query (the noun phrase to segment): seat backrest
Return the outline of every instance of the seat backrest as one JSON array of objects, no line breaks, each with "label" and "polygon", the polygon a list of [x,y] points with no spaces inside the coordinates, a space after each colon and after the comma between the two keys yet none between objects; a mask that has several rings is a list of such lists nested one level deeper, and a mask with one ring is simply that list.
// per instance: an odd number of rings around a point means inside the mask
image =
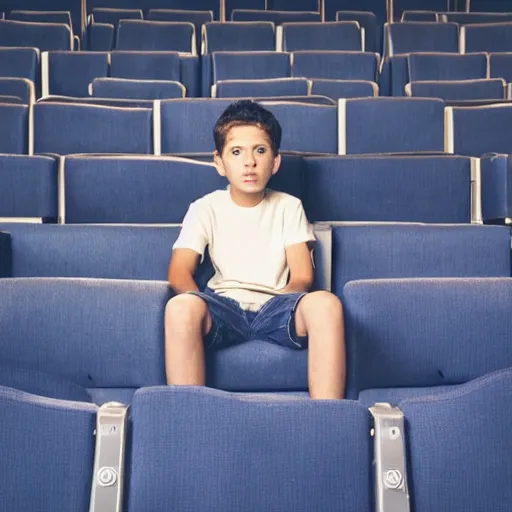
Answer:
[{"label": "seat backrest", "polygon": [[150,80],[137,80],[129,79],[104,77],[106,78],[95,78],[90,85],[90,92],[93,97],[108,98],[145,99],[151,100],[158,99],[183,98],[186,93],[185,87],[180,83],[176,81]]},{"label": "seat backrest", "polygon": [[363,80],[376,81],[378,76],[379,57],[376,53],[362,52],[322,51],[297,51],[292,53],[292,67],[291,71],[292,75],[298,77],[331,79],[350,80]]},{"label": "seat backrest", "polygon": [[[97,407],[92,404],[45,398],[6,387],[0,387],[0,412],[3,427],[2,440],[0,447],[0,471],[3,476],[4,485],[2,503],[5,508],[13,512],[21,512],[27,510],[42,510],[88,512],[92,480],[94,456],[94,433]],[[60,487],[64,481],[68,483],[65,490]],[[50,459],[53,463],[47,464]]]},{"label": "seat backrest", "polygon": [[149,154],[153,153],[153,142],[152,138],[153,118],[152,110],[145,108],[122,108],[72,103],[39,103],[34,106],[33,112],[34,118],[34,152],[39,153],[53,153],[63,155],[77,153],[128,153]]},{"label": "seat backrest", "polygon": [[68,11],[43,11],[21,10],[13,10],[5,14],[7,19],[15,21],[32,22],[36,22],[40,23],[44,22],[66,24],[71,27],[71,13]]},{"label": "seat backrest", "polygon": [[267,21],[275,23],[277,25],[287,22],[321,22],[321,17],[319,12],[307,11],[289,11],[267,10],[239,9],[234,9],[231,14],[231,21],[238,22],[263,21]]},{"label": "seat backrest", "polygon": [[[226,8],[229,6],[220,5],[223,3],[219,0],[174,0],[171,4],[166,0],[158,0],[151,2],[151,8],[146,10],[146,19],[159,18],[163,20],[167,13],[172,11],[183,12],[188,11],[192,17],[199,13],[212,12],[212,20],[219,20],[222,14],[222,8]],[[228,19],[227,13],[225,18]]]},{"label": "seat backrest", "polygon": [[4,78],[0,78],[0,94],[3,96],[13,96],[21,99],[22,104],[27,105],[34,104],[36,95],[34,84],[30,79],[6,77]]},{"label": "seat backrest", "polygon": [[459,80],[480,79],[487,78],[487,53],[475,53],[462,55],[457,53],[453,54],[445,53],[411,53],[407,58],[409,81],[436,80]]},{"label": "seat backrest", "polygon": [[36,48],[22,48],[0,48],[0,76],[5,77],[9,77],[24,78],[32,81],[37,87],[39,84],[39,50]]},{"label": "seat backrest", "polygon": [[444,148],[444,102],[438,99],[410,98],[382,98],[344,99],[339,99],[339,155],[349,154],[413,152],[442,152]]},{"label": "seat backrest", "polygon": [[462,25],[460,31],[460,49],[461,53],[466,53],[482,51],[483,52],[505,52],[512,51],[512,22],[505,22],[501,23],[489,23]]},{"label": "seat backrest", "polygon": [[458,25],[454,23],[407,22],[386,24],[384,27],[384,38],[386,50],[385,52],[386,56],[390,56],[415,52],[450,52],[455,53],[459,51],[459,38]]},{"label": "seat backrest", "polygon": [[212,55],[213,83],[222,80],[259,79],[282,78],[290,76],[290,54],[272,51],[264,52],[253,52],[214,52]]},{"label": "seat backrest", "polygon": [[113,51],[111,54],[111,63],[110,76],[116,78],[151,80],[164,80],[181,81],[180,64],[180,58],[178,52],[157,52],[135,51]]},{"label": "seat backrest", "polygon": [[512,21],[512,13],[503,12],[501,13],[466,12],[447,12],[441,14],[442,20],[446,22],[454,22],[463,25],[475,24],[490,23],[508,22]]},{"label": "seat backrest", "polygon": [[99,23],[92,23],[88,25],[84,41],[85,49],[91,51],[99,51],[110,52],[115,47],[115,40],[116,28],[113,24]]},{"label": "seat backrest", "polygon": [[[446,152],[479,157],[487,153],[510,153],[511,144],[508,130],[503,128],[509,126],[512,121],[512,105],[504,104],[496,104],[487,106],[467,107],[447,107],[445,119],[446,147]],[[486,130],[481,130],[484,125]]]},{"label": "seat backrest", "polygon": [[512,320],[507,312],[512,296],[512,278],[400,279],[355,281],[347,284],[344,294],[344,302],[348,359],[348,374],[349,388],[357,392],[365,389],[440,386],[463,383],[496,370],[512,366],[512,352],[509,333],[512,326]]},{"label": "seat backrest", "polygon": [[366,11],[351,11],[345,10],[336,12],[336,21],[357,21],[364,30],[365,42],[364,47],[366,52],[375,52],[382,53],[382,28],[378,23],[376,15],[372,12]]},{"label": "seat backrest", "polygon": [[32,144],[31,135],[29,132],[29,107],[26,105],[0,103],[0,153],[23,154],[31,154]]},{"label": "seat backrest", "polygon": [[202,41],[202,48],[201,53],[204,54],[220,51],[274,51],[276,47],[275,36],[275,27],[273,23],[269,22],[230,22],[222,23],[212,22],[203,24]]},{"label": "seat backrest", "polygon": [[26,22],[6,20],[0,20],[0,46],[5,47],[33,47],[37,48],[41,51],[60,50],[73,50],[73,38],[70,26],[62,23],[46,23]]},{"label": "seat backrest", "polygon": [[308,96],[310,91],[310,82],[304,78],[267,78],[269,79],[235,80],[222,80],[217,82],[212,89],[212,97],[224,98],[269,97],[273,98],[281,96]]},{"label": "seat backrest", "polygon": [[196,55],[195,27],[192,23],[184,22],[161,22],[142,20],[121,20],[118,24],[116,43],[115,49],[120,50],[161,51],[170,51],[190,53]]},{"label": "seat backrest", "polygon": [[429,10],[420,11],[416,10],[403,10],[400,21],[403,22],[436,22],[440,21],[439,13]]},{"label": "seat backrest", "polygon": [[352,21],[345,21],[341,22],[307,23],[282,23],[282,41],[278,41],[277,48],[283,51],[314,50],[334,50],[357,51],[364,51],[364,34],[358,22]]},{"label": "seat backrest", "polygon": [[108,52],[86,51],[74,52],[76,51],[53,51],[42,53],[41,61],[42,95],[61,95],[75,97],[88,96],[88,85],[95,77],[106,77],[109,73],[110,55]]},{"label": "seat backrest", "polygon": [[304,172],[304,206],[310,222],[345,221],[456,223],[468,223],[471,219],[471,161],[468,157],[446,156],[375,156],[363,157],[307,157]]},{"label": "seat backrest", "polygon": [[494,78],[502,78],[508,83],[512,83],[512,52],[505,52],[501,53],[490,53],[488,57],[489,59],[489,77]]},{"label": "seat backrest", "polygon": [[[191,512],[241,510],[335,510],[343,502],[343,509],[370,511],[370,487],[369,428],[368,412],[358,402],[344,401],[309,402],[296,397],[244,396],[208,389],[175,387],[143,390],[136,393],[131,409],[132,436],[127,455],[130,476],[127,489],[128,512],[132,512],[158,503],[158,507],[184,509]],[[290,467],[301,485],[287,485],[286,480]],[[193,474],[177,470],[185,464],[200,468]],[[301,424],[301,436],[290,436],[288,431]],[[152,460],[153,464],[139,464],[140,460]],[[155,487],[155,481],[166,483]],[[171,442],[181,438],[181,443]],[[331,475],[328,479],[319,475]]]},{"label": "seat backrest", "polygon": [[57,163],[56,159],[44,156],[2,155],[0,157],[0,217],[39,218],[50,218],[55,220],[57,216]]},{"label": "seat backrest", "polygon": [[94,23],[99,23],[110,24],[117,26],[118,22],[123,19],[128,19],[143,20],[143,14],[142,10],[138,9],[103,8],[96,7],[92,9],[92,18]]},{"label": "seat backrest", "polygon": [[406,85],[405,89],[407,96],[416,97],[427,97],[440,98],[444,100],[453,100],[457,101],[466,100],[504,100],[506,95],[506,83],[502,78],[495,79],[448,80],[438,81],[413,81]]},{"label": "seat backrest", "polygon": [[310,94],[315,95],[326,96],[336,101],[341,98],[357,98],[378,96],[379,92],[378,86],[375,82],[360,80],[344,80],[322,79],[315,79],[310,80],[311,84]]},{"label": "seat backrest", "polygon": [[[511,459],[505,456],[504,448],[512,443],[510,431],[505,427],[512,413],[510,401],[510,390],[512,386],[512,370],[508,369],[494,372],[461,386],[457,390],[435,396],[411,399],[400,402],[399,407],[406,417],[407,450],[409,462],[408,474],[411,485],[411,499],[417,512],[448,509],[459,512],[466,510],[500,510],[504,505],[512,501],[512,490],[509,484],[512,471]],[[453,468],[479,468],[479,471],[455,472],[454,477],[445,482],[438,478],[445,465],[444,461],[448,460]]]}]

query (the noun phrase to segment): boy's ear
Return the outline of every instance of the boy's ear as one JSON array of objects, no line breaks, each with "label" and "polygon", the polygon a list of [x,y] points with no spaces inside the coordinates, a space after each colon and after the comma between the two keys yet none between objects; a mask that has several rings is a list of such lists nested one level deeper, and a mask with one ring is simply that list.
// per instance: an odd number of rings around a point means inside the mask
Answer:
[{"label": "boy's ear", "polygon": [[279,154],[275,157],[274,158],[274,162],[272,171],[272,175],[274,175],[278,172],[281,162],[281,155]]},{"label": "boy's ear", "polygon": [[223,163],[220,155],[218,151],[216,149],[213,154],[214,164],[219,175],[222,176],[226,176],[226,175]]}]

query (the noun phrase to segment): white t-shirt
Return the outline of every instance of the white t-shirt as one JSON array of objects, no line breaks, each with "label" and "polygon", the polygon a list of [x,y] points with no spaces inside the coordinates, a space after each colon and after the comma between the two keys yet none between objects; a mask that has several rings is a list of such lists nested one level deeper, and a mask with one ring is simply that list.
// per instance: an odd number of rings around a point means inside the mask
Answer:
[{"label": "white t-shirt", "polygon": [[172,249],[183,248],[191,249],[203,256],[207,245],[215,273],[208,283],[208,287],[221,295],[229,297],[239,302],[243,309],[257,311],[264,303],[277,294],[286,286],[289,276],[289,268],[287,264],[285,249],[291,245],[304,242],[313,243],[315,239],[313,230],[306,217],[301,201],[297,198],[288,194],[267,189],[263,200],[254,207],[241,207],[232,201],[229,189],[214,191],[191,204],[184,219],[181,232]]}]

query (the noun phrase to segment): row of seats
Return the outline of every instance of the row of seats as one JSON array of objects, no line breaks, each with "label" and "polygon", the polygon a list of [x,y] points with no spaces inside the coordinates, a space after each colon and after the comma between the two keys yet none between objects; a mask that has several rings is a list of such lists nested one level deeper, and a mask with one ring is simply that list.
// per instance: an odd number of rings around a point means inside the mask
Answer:
[{"label": "row of seats", "polygon": [[[479,159],[449,155],[438,156],[308,157],[283,154],[280,171],[272,178],[269,187],[291,194],[301,199],[309,220],[315,222],[338,221],[379,221],[449,223],[479,222],[482,218],[487,222],[512,216],[506,199],[510,189],[503,163],[507,157]],[[75,155],[67,157],[61,162],[47,156],[14,156],[0,155],[0,218],[43,218],[46,222],[77,223],[181,223],[189,204],[206,194],[226,187],[226,180],[218,175],[211,163],[173,157]],[[480,165],[483,186],[480,192]]]},{"label": "row of seats", "polygon": [[[271,512],[357,510],[361,512],[410,510],[409,500],[417,512],[487,510],[506,512],[512,499],[510,480],[512,465],[507,454],[512,440],[506,423],[512,413],[510,402],[512,371],[502,369],[436,396],[402,400],[397,408],[374,406],[369,412],[362,404],[347,400],[318,402],[293,399],[235,395],[215,390],[190,387],[148,388],[137,392],[129,409],[116,405],[101,408],[88,404],[43,398],[4,387],[0,388],[0,412],[5,433],[0,449],[0,471],[8,476],[3,492],[4,511],[19,512],[34,510],[98,512],[175,510],[225,512],[265,510]],[[448,460],[456,468],[474,468],[470,471],[456,471],[450,479],[441,478]],[[64,480],[68,493],[60,489]]]},{"label": "row of seats", "polygon": [[[512,113],[512,106],[507,104],[471,107],[461,106],[446,107],[442,100],[422,98],[368,98],[339,100],[339,105],[321,105],[290,101],[263,101],[262,104],[275,114],[283,128],[282,150],[305,153],[350,155],[374,153],[442,152],[479,157],[489,152],[509,154],[510,150],[509,126]],[[227,99],[185,99],[157,100],[142,108],[124,108],[82,103],[68,103],[58,100],[37,102],[32,108],[22,105],[0,104],[1,123],[0,128],[0,152],[16,154],[136,153],[141,154],[206,154],[209,159],[214,148],[212,128],[220,115],[233,100]]]}]

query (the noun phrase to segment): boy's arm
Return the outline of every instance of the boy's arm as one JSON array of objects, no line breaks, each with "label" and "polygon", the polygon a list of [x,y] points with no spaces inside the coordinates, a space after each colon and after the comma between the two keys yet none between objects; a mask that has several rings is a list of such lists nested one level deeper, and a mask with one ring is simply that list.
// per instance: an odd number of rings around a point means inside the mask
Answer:
[{"label": "boy's arm", "polygon": [[168,280],[170,285],[177,295],[179,294],[191,291],[200,291],[193,277],[200,261],[201,255],[192,249],[180,248],[176,248],[173,252],[168,271]]},{"label": "boy's arm", "polygon": [[314,273],[310,249],[307,242],[302,242],[290,245],[286,249],[286,258],[290,273],[289,281],[286,287],[281,290],[281,293],[295,293],[308,292],[312,286],[314,278]]}]

